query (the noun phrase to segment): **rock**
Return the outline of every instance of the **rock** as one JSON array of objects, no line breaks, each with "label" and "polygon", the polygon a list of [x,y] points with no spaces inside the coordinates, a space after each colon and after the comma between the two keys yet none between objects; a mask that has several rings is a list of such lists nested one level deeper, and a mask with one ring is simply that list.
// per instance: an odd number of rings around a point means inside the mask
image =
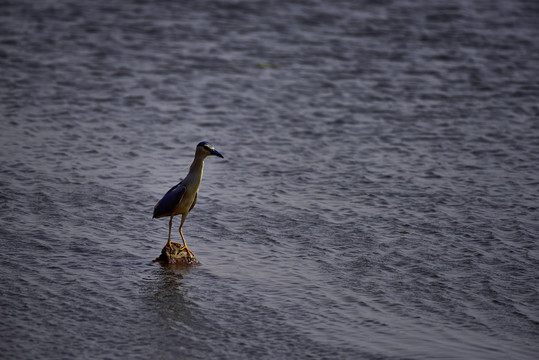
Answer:
[{"label": "rock", "polygon": [[169,246],[168,243],[162,250],[160,256],[153,261],[155,262],[159,262],[163,264],[189,265],[196,265],[200,262],[185,248],[180,244],[172,242]]}]

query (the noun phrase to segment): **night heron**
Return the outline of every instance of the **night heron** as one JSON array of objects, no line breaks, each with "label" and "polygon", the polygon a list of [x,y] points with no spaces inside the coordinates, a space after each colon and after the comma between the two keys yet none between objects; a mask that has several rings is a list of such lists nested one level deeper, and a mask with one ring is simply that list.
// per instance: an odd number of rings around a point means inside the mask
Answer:
[{"label": "night heron", "polygon": [[201,182],[203,171],[204,161],[206,157],[213,155],[224,158],[209,142],[201,142],[197,145],[194,159],[190,167],[189,172],[185,178],[178,184],[171,188],[154,207],[153,218],[170,217],[168,240],[167,245],[171,246],[171,232],[173,217],[177,215],[182,215],[181,222],[179,229],[180,234],[183,244],[182,250],[186,249],[191,256],[194,257],[193,253],[188,248],[183,235],[182,228],[189,212],[192,210],[196,203],[198,190]]}]

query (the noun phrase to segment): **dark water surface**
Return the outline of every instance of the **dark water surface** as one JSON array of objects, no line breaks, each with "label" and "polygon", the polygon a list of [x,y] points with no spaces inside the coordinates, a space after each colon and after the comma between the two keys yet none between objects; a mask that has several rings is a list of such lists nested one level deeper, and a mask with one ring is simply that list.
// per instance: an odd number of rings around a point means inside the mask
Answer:
[{"label": "dark water surface", "polygon": [[[539,350],[539,29],[539,4],[535,1],[203,1],[12,1],[0,2],[0,358],[13,359],[496,359],[535,359]],[[168,220],[151,220],[153,204],[187,172],[197,142],[210,140],[226,159],[208,158],[197,204],[183,230],[201,265],[188,269],[169,269],[152,262],[167,240]]]}]

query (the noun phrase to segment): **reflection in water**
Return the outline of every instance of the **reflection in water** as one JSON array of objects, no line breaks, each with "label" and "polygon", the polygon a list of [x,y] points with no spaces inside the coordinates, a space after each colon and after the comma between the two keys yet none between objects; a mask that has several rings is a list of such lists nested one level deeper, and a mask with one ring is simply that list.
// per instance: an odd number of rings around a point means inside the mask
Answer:
[{"label": "reflection in water", "polygon": [[180,267],[173,264],[167,265],[156,264],[148,277],[144,279],[143,285],[143,292],[147,297],[148,301],[165,322],[174,321],[177,315],[184,319],[192,318],[192,310],[197,305],[187,300],[187,295],[188,291],[183,286],[183,277],[192,271],[186,266]]}]

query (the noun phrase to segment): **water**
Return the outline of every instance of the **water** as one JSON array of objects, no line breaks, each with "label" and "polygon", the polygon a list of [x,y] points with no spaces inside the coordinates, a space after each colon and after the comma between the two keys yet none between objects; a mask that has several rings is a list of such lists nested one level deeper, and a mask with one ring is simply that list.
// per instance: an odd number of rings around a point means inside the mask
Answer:
[{"label": "water", "polygon": [[[254,359],[534,359],[539,349],[539,251],[538,247],[539,115],[539,8],[535,1],[103,1],[66,1],[3,1],[0,8],[0,164],[0,275],[0,358],[13,359]],[[168,221],[151,219],[153,204],[187,172],[198,141],[211,141],[226,159],[208,158],[197,205],[184,226],[185,237],[202,265],[188,269],[167,268],[152,262],[166,242]]]}]

